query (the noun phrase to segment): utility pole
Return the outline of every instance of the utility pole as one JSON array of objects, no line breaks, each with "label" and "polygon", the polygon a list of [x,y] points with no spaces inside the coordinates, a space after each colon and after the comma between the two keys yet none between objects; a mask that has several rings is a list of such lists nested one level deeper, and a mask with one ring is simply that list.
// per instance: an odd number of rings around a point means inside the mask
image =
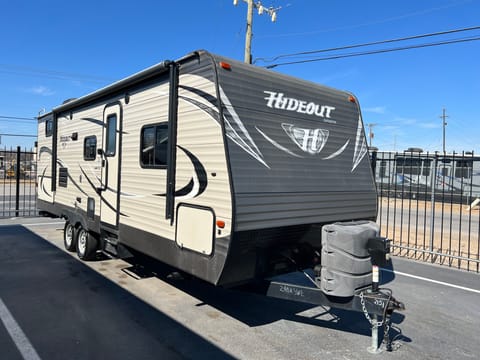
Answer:
[{"label": "utility pole", "polygon": [[371,123],[367,124],[367,125],[369,129],[369,147],[372,147],[372,140],[374,136],[373,129],[373,127],[377,125],[376,123]]},{"label": "utility pole", "polygon": [[[259,15],[267,14],[271,17],[271,21],[275,22],[277,18],[277,11],[282,7],[275,8],[271,7],[267,8],[262,5],[261,1],[247,0],[242,0],[248,4],[247,10],[247,14],[246,35],[245,47],[244,62],[248,64],[252,64],[251,45],[253,33],[252,31],[253,21],[253,10],[257,9]],[[236,6],[239,0],[233,0],[233,4]]]},{"label": "utility pole", "polygon": [[246,35],[245,49],[244,58],[244,62],[251,65],[252,61],[251,51],[252,31],[253,13],[254,5],[253,0],[247,0],[248,5],[247,14]]},{"label": "utility pole", "polygon": [[441,116],[438,116],[442,119],[443,137],[443,152],[445,155],[446,151],[446,124],[447,126],[446,118],[450,117],[446,115],[446,109],[444,108]]}]

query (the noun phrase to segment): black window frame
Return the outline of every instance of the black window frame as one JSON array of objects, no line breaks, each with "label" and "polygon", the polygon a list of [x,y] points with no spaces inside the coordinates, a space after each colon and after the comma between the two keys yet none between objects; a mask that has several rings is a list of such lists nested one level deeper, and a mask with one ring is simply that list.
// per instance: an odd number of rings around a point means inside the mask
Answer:
[{"label": "black window frame", "polygon": [[[168,157],[169,138],[168,137],[169,133],[168,122],[162,122],[158,123],[147,124],[143,126],[140,131],[140,138],[139,159],[139,163],[141,168],[150,169],[167,169],[168,165],[168,160],[167,155]],[[154,152],[153,154],[153,158],[154,164],[144,164],[142,155],[144,147],[144,134],[145,130],[153,127],[154,135],[154,141],[153,148]],[[155,161],[156,157],[155,154],[157,135],[157,128],[159,128],[163,126],[167,136],[165,159],[165,163],[160,164],[156,164]]]},{"label": "black window frame", "polygon": [[[116,155],[117,141],[117,123],[118,119],[117,114],[114,113],[107,116],[106,127],[105,132],[106,130],[105,151],[105,156],[108,157],[113,157]],[[110,144],[111,136],[110,131],[112,120],[114,120],[115,125],[113,134],[114,134],[113,138],[113,142],[114,143]],[[111,150],[111,145],[113,145],[113,153]]]},{"label": "black window frame", "polygon": [[[97,146],[97,137],[94,135],[90,135],[92,136],[86,136],[84,139],[83,153],[83,157],[84,161],[92,161],[96,160]],[[87,157],[87,151],[86,153],[87,145],[87,141],[93,139],[95,140],[95,147],[93,153],[93,158],[91,157]]]},{"label": "black window frame", "polygon": [[47,119],[45,122],[45,136],[47,137],[51,137],[53,134],[53,119]]}]

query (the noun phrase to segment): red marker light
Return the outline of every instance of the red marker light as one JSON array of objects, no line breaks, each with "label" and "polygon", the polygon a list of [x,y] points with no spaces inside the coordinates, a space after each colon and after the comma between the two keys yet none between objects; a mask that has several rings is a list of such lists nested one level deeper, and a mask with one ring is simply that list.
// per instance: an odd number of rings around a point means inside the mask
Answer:
[{"label": "red marker light", "polygon": [[350,102],[355,103],[356,103],[356,100],[354,96],[350,95],[348,99]]},{"label": "red marker light", "polygon": [[223,229],[225,226],[225,221],[221,220],[217,220],[216,223],[217,227]]},{"label": "red marker light", "polygon": [[231,65],[229,63],[223,62],[221,62],[219,63],[220,67],[221,67],[226,70],[231,70]]}]

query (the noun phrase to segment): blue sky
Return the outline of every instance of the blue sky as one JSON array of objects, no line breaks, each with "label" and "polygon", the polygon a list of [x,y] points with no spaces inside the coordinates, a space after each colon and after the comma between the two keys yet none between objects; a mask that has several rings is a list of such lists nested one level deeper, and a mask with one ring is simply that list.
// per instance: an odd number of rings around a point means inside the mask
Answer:
[{"label": "blue sky", "polygon": [[[242,0],[236,8],[231,0],[187,1],[156,1],[139,0],[126,2],[112,1],[19,1],[3,2],[0,16],[0,134],[36,135],[36,121],[3,119],[4,116],[32,118],[43,109],[50,110],[66,99],[83,95],[165,59],[176,59],[193,50],[204,49],[243,61],[245,34],[246,5]],[[410,50],[277,67],[273,70],[356,93],[362,107],[364,123],[375,123],[373,145],[383,150],[403,150],[409,147],[420,147],[428,151],[442,150],[442,108],[447,110],[446,151],[474,151],[480,154],[480,65],[480,40],[461,43]],[[478,26],[480,22],[480,0],[445,0],[363,1],[263,0],[263,5],[279,7],[277,22],[272,23],[268,16],[254,15],[252,58],[271,58],[277,55],[315,50]],[[480,36],[480,30],[465,32],[367,48],[352,49],[345,52],[374,50]],[[32,147],[34,139],[2,135],[0,146]],[[267,64],[257,60],[259,67]],[[290,58],[281,61],[299,60]]]}]

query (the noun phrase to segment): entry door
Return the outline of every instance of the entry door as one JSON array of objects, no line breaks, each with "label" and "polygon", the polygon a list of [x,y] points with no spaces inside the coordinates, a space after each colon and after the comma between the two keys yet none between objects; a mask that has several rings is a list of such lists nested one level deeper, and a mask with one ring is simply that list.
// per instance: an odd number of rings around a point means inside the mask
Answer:
[{"label": "entry door", "polygon": [[103,186],[101,194],[101,199],[100,212],[101,222],[112,227],[118,227],[120,195],[120,169],[121,145],[122,113],[121,105],[117,103],[105,107],[103,120],[104,124],[103,141],[103,155],[104,162],[102,170],[102,182]]}]

